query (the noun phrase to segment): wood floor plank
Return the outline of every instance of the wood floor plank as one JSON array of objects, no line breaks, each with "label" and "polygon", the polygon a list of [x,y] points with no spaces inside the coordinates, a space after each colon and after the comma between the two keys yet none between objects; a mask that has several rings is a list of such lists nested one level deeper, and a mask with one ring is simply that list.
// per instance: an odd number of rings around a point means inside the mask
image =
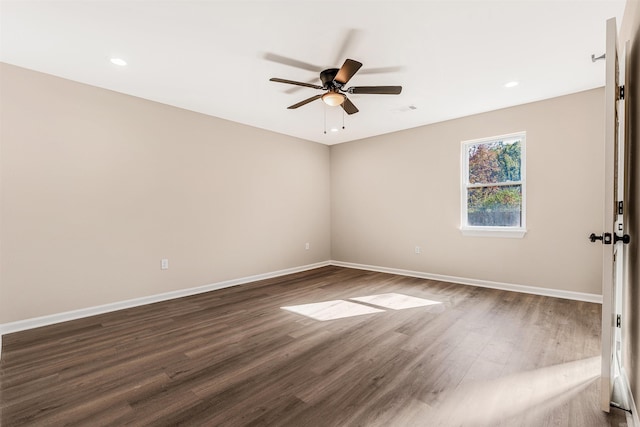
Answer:
[{"label": "wood floor plank", "polygon": [[[1,426],[46,425],[111,425],[346,426],[400,426],[475,425],[498,426],[623,426],[624,414],[614,410],[609,416],[598,409],[598,371],[600,340],[600,305],[331,266],[197,295],[101,315],[4,336],[0,376],[0,422]],[[430,306],[396,309],[360,302],[381,312],[321,321],[285,310],[280,307],[339,300],[357,303],[353,298],[392,293],[439,302]]]}]

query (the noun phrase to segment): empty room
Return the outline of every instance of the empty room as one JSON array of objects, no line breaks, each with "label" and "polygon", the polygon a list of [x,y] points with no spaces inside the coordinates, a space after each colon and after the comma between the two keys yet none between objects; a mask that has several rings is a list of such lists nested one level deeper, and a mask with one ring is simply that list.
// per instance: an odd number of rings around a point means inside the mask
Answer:
[{"label": "empty room", "polygon": [[637,426],[640,389],[640,59],[640,0],[562,1],[176,1],[0,0],[0,426],[124,425],[283,426]]}]

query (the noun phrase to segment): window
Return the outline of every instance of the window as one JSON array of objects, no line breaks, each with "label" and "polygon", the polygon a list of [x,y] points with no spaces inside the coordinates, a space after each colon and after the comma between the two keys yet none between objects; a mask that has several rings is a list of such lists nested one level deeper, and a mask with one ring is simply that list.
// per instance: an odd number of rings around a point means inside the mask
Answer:
[{"label": "window", "polygon": [[525,132],[462,142],[462,151],[461,229],[463,234],[500,237],[523,237],[526,231],[525,224]]}]

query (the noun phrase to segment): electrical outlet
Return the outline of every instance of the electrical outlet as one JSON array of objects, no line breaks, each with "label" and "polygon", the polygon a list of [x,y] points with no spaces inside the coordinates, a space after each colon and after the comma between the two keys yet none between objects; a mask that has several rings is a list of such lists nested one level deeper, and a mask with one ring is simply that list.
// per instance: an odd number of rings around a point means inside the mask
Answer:
[{"label": "electrical outlet", "polygon": [[161,262],[161,269],[163,270],[167,270],[169,267],[169,260],[167,259],[162,259]]},{"label": "electrical outlet", "polygon": [[421,247],[419,246],[415,246],[415,254],[420,254],[421,252]]},{"label": "electrical outlet", "polygon": [[310,248],[310,243],[307,242],[305,245],[305,250],[309,250]]}]

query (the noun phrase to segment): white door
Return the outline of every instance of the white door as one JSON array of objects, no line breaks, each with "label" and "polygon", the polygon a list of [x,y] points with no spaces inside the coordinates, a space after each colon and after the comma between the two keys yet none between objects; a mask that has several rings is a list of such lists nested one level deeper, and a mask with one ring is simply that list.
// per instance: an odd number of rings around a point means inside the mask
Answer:
[{"label": "white door", "polygon": [[620,71],[617,50],[617,31],[615,17],[607,21],[605,107],[605,148],[604,152],[605,170],[605,180],[603,234],[599,236],[592,234],[591,240],[599,239],[603,245],[603,265],[602,288],[603,292],[602,323],[601,408],[608,413],[612,399],[614,383],[620,371],[621,359],[622,336],[618,319],[622,315],[623,299],[625,249],[623,244],[628,243],[629,236],[625,235],[624,215],[624,199],[625,179],[624,166],[626,162],[624,138],[624,101],[622,97],[622,88],[619,84]]}]

